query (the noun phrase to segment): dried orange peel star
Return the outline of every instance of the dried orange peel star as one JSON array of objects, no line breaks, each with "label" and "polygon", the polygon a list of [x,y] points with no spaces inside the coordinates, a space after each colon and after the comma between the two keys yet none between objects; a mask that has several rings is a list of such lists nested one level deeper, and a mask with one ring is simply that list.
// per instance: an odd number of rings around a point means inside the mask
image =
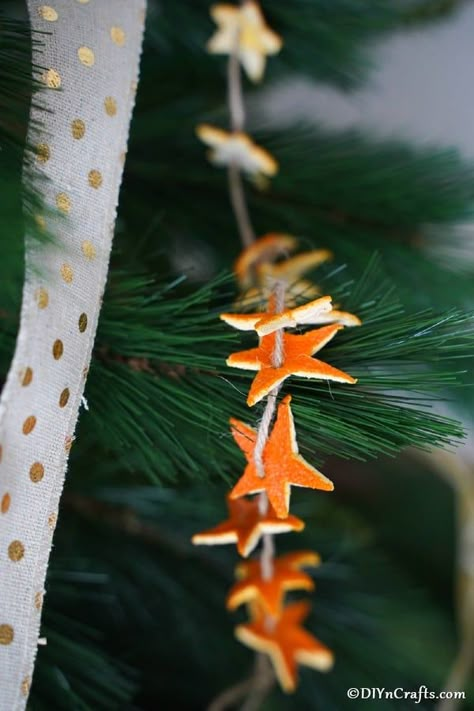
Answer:
[{"label": "dried orange peel star", "polygon": [[246,331],[255,330],[259,336],[267,335],[281,328],[293,328],[299,325],[317,325],[337,322],[347,326],[353,326],[360,325],[361,321],[358,317],[352,314],[332,309],[331,296],[325,296],[298,307],[287,309],[277,314],[267,312],[242,314],[226,313],[220,315],[220,319],[236,329]]},{"label": "dried orange peel star", "polygon": [[206,46],[211,54],[230,54],[237,50],[239,60],[248,76],[252,81],[257,82],[262,79],[265,69],[266,57],[278,53],[283,45],[281,37],[271,30],[266,24],[259,5],[252,0],[248,0],[239,6],[227,4],[218,4],[211,7],[211,16],[219,27]]},{"label": "dried orange peel star", "polygon": [[246,133],[239,131],[231,132],[206,124],[199,124],[196,129],[196,134],[206,145],[210,146],[209,161],[218,166],[236,165],[244,172],[252,176],[260,175],[273,176],[278,172],[278,163],[270,153],[255,143]]},{"label": "dried orange peel star", "polygon": [[343,326],[338,324],[334,324],[310,331],[302,335],[283,334],[283,345],[284,359],[281,367],[272,367],[272,361],[276,337],[275,333],[263,336],[258,347],[232,354],[226,361],[227,365],[241,369],[259,371],[252,383],[247,400],[247,405],[252,406],[267,396],[270,391],[289,377],[293,376],[323,380],[328,380],[353,384],[357,382],[352,376],[324,362],[311,357],[325,346]]},{"label": "dried orange peel star", "polygon": [[320,556],[312,551],[298,551],[280,557],[274,560],[272,575],[271,579],[264,579],[262,575],[262,569],[260,560],[254,560],[240,564],[236,570],[237,577],[243,578],[232,587],[227,599],[227,608],[233,610],[245,603],[256,601],[273,617],[277,617],[281,614],[285,592],[292,590],[313,590],[315,586],[311,577],[300,569],[304,567],[317,567],[320,563]]},{"label": "dried orange peel star", "polygon": [[279,258],[293,252],[297,247],[298,241],[294,236],[283,233],[268,233],[259,238],[248,247],[242,251],[234,265],[234,272],[241,288],[247,288],[252,286],[255,281],[257,268],[267,265]]},{"label": "dried orange peel star", "polygon": [[291,396],[287,395],[279,404],[276,422],[264,448],[263,457],[264,477],[258,476],[254,455],[256,433],[254,429],[234,418],[230,420],[233,438],[244,453],[248,463],[242,476],[230,493],[230,499],[236,499],[240,497],[265,491],[278,518],[284,519],[288,516],[291,486],[296,486],[329,491],[334,489],[333,483],[301,457],[298,451],[294,423],[290,407]]},{"label": "dried orange peel star", "polygon": [[191,541],[197,545],[217,545],[231,543],[236,543],[238,551],[243,557],[248,556],[256,546],[263,534],[277,534],[292,531],[301,531],[304,527],[304,522],[295,516],[290,515],[285,518],[278,518],[271,505],[266,514],[260,514],[258,501],[243,498],[232,500],[228,498],[229,519],[213,528],[194,535]]},{"label": "dried orange peel star", "polygon": [[235,632],[237,639],[247,646],[270,657],[279,682],[284,691],[291,692],[296,688],[298,678],[297,669],[298,664],[308,666],[320,671],[328,671],[332,668],[334,660],[332,651],[299,625],[308,616],[310,606],[302,601],[285,606],[280,617],[273,626],[268,626],[268,619],[264,610],[257,605],[252,606],[252,622],[237,626]]},{"label": "dried orange peel star", "polygon": [[[317,286],[301,276],[332,258],[332,253],[325,249],[318,249],[305,252],[292,257],[287,256],[296,250],[298,241],[294,236],[282,233],[268,233],[257,239],[254,243],[244,250],[234,264],[234,271],[242,294],[237,303],[243,305],[252,304],[268,298],[272,292],[276,280],[284,280],[288,285],[286,299],[288,306],[296,305],[299,299],[314,299],[319,293]],[[276,261],[282,257],[288,257],[281,261]]]}]

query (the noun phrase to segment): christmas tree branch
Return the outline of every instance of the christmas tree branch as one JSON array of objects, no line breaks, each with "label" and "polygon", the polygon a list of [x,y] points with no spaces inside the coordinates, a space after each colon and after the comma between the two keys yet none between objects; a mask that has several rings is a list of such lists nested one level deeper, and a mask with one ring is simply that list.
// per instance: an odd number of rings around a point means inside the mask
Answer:
[{"label": "christmas tree branch", "polygon": [[[119,454],[124,468],[138,470],[150,480],[173,481],[183,474],[187,480],[226,476],[239,462],[230,437],[221,424],[232,414],[245,421],[248,416],[243,402],[248,376],[227,370],[225,360],[239,339],[217,319],[218,313],[231,308],[233,294],[228,293],[228,279],[219,279],[199,289],[156,284],[145,278],[117,271],[109,284],[86,396],[92,406],[82,425],[87,440]],[[326,347],[332,362],[341,369],[352,367],[359,384],[356,392],[333,385],[330,392],[324,384],[295,381],[293,388],[299,395],[293,409],[300,431],[300,446],[320,464],[335,451],[343,457],[365,460],[382,454],[392,455],[409,444],[422,448],[451,445],[463,435],[461,425],[431,409],[429,402],[457,383],[464,364],[458,357],[471,351],[474,338],[471,316],[454,311],[441,319],[429,311],[405,315],[389,282],[382,278],[378,261],[355,283],[345,280],[343,271],[319,279],[322,289],[363,317],[364,329],[347,331]],[[0,341],[0,356],[5,364],[13,344],[6,334]],[[153,398],[160,402],[160,409],[152,406]],[[319,424],[315,431],[315,416]]]}]

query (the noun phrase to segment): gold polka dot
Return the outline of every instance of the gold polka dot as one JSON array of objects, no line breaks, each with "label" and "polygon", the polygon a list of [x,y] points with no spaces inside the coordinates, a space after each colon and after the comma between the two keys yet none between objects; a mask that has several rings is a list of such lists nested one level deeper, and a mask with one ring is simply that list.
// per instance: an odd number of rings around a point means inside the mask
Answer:
[{"label": "gold polka dot", "polygon": [[35,416],[30,416],[25,419],[25,420],[22,427],[23,434],[27,435],[31,433],[34,429],[37,421]]},{"label": "gold polka dot", "polygon": [[34,605],[36,610],[41,610],[43,602],[43,593],[41,592],[37,592],[34,597]]},{"label": "gold polka dot", "polygon": [[83,138],[85,134],[86,127],[84,121],[80,119],[76,119],[72,121],[71,127],[73,138],[79,140]]},{"label": "gold polka dot", "polygon": [[58,209],[62,212],[66,214],[70,212],[71,206],[71,201],[69,196],[65,193],[59,193],[56,197],[56,204]]},{"label": "gold polka dot", "polygon": [[57,515],[54,513],[53,513],[48,516],[48,525],[51,530],[54,530],[55,527],[57,522]]},{"label": "gold polka dot", "polygon": [[70,452],[71,449],[73,444],[74,438],[68,435],[65,438],[65,450],[66,452]]},{"label": "gold polka dot", "polygon": [[59,400],[59,407],[64,408],[67,404],[70,396],[70,392],[68,388],[65,388],[61,393]]},{"label": "gold polka dot", "polygon": [[21,371],[20,376],[21,385],[25,387],[32,383],[33,377],[33,371],[29,366]]},{"label": "gold polka dot", "polygon": [[73,279],[73,271],[72,267],[68,264],[64,263],[61,267],[60,271],[62,278],[65,282],[69,284],[72,283]]},{"label": "gold polka dot", "polygon": [[31,465],[29,473],[30,479],[33,483],[39,483],[43,479],[44,475],[44,467],[42,463],[38,462],[35,462]]},{"label": "gold polka dot", "polygon": [[96,250],[93,244],[88,240],[86,240],[82,242],[81,248],[84,255],[88,260],[93,260],[96,256]]},{"label": "gold polka dot", "polygon": [[25,549],[23,544],[20,540],[16,540],[11,542],[8,548],[8,556],[12,562],[18,562],[23,559],[25,553]]},{"label": "gold polka dot", "polygon": [[46,221],[43,215],[37,214],[35,215],[34,216],[34,220],[36,225],[40,231],[44,231],[46,228]]},{"label": "gold polka dot", "polygon": [[53,351],[53,356],[55,360],[59,360],[62,357],[64,349],[63,343],[60,339],[56,339],[53,345],[52,353]]},{"label": "gold polka dot", "polygon": [[76,0],[81,4],[88,4],[90,0]]},{"label": "gold polka dot", "polygon": [[41,18],[46,21],[55,22],[58,18],[58,14],[55,9],[48,5],[43,5],[38,8],[38,13]]},{"label": "gold polka dot", "polygon": [[78,55],[79,59],[84,66],[88,67],[92,67],[95,63],[95,56],[93,50],[85,46],[83,46],[78,49]]},{"label": "gold polka dot", "polygon": [[44,309],[48,306],[49,300],[49,296],[47,290],[41,287],[41,288],[37,289],[35,293],[35,297],[37,304],[40,309]]},{"label": "gold polka dot", "polygon": [[8,511],[10,507],[11,501],[11,497],[9,493],[5,493],[2,498],[1,500],[0,509],[2,514],[6,514]]},{"label": "gold polka dot", "polygon": [[79,330],[82,334],[87,329],[88,321],[88,319],[86,313],[82,313],[79,318],[78,324]]},{"label": "gold polka dot", "polygon": [[57,70],[50,68],[43,73],[42,78],[43,83],[49,88],[55,89],[59,89],[61,86],[61,77]]},{"label": "gold polka dot", "polygon": [[117,112],[117,104],[114,98],[109,96],[105,98],[104,103],[105,110],[108,116],[115,116]]},{"label": "gold polka dot", "polygon": [[120,161],[122,165],[124,165],[126,161],[127,151],[126,153],[125,151],[120,154]]},{"label": "gold polka dot", "polygon": [[95,189],[97,189],[101,187],[103,180],[102,175],[99,170],[94,169],[89,172],[88,177],[88,181],[89,185]]},{"label": "gold polka dot", "polygon": [[24,697],[28,696],[31,684],[30,676],[29,678],[28,676],[23,679],[21,686],[21,692]]},{"label": "gold polka dot", "polygon": [[3,453],[3,448],[1,444],[0,446],[0,462],[2,461]]},{"label": "gold polka dot", "polygon": [[36,157],[37,161],[44,164],[50,159],[50,149],[48,145],[44,143],[36,145]]},{"label": "gold polka dot", "polygon": [[120,47],[124,46],[126,40],[126,36],[124,31],[121,27],[117,26],[113,26],[110,31],[110,35],[113,42]]},{"label": "gold polka dot", "polygon": [[14,638],[14,631],[12,626],[7,624],[0,624],[0,644],[7,645],[11,644]]}]

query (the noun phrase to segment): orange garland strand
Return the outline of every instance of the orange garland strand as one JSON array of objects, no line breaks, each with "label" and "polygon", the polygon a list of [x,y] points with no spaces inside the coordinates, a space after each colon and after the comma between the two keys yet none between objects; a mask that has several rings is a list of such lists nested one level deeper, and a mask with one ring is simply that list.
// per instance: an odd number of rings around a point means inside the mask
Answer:
[{"label": "orange garland strand", "polygon": [[[332,256],[327,250],[315,250],[294,256],[298,241],[291,235],[272,232],[254,240],[241,185],[240,172],[246,172],[257,178],[277,172],[277,162],[243,133],[244,111],[241,93],[239,61],[252,81],[258,81],[263,74],[266,56],[279,51],[282,41],[266,24],[257,2],[247,0],[239,6],[215,5],[210,10],[218,28],[208,45],[209,52],[230,55],[229,90],[233,129],[230,133],[207,125],[198,127],[198,136],[211,147],[210,161],[228,166],[238,198],[230,192],[243,243],[247,245],[235,264],[235,274],[242,293],[238,304],[251,307],[257,300],[268,302],[264,312],[222,314],[221,319],[238,330],[255,331],[259,338],[258,347],[232,354],[226,361],[229,366],[258,372],[250,387],[247,403],[250,407],[267,398],[266,407],[258,430],[232,417],[230,421],[231,433],[247,462],[243,473],[228,496],[229,519],[211,529],[194,535],[192,543],[203,545],[236,543],[239,554],[246,558],[263,541],[260,559],[242,563],[235,569],[238,580],[227,597],[227,608],[232,611],[243,604],[247,605],[251,621],[236,628],[236,637],[244,644],[270,658],[283,691],[290,692],[296,688],[298,663],[326,672],[333,666],[333,653],[300,625],[310,609],[308,604],[301,602],[285,604],[286,593],[295,590],[314,590],[313,580],[302,568],[319,566],[320,556],[312,551],[299,551],[275,558],[273,536],[285,532],[303,530],[304,522],[289,513],[291,486],[331,491],[335,488],[329,479],[313,467],[299,454],[289,394],[277,403],[280,387],[292,376],[354,384],[356,380],[346,373],[313,357],[345,326],[360,325],[356,316],[332,308],[331,296],[318,297],[318,289],[303,275]],[[296,335],[286,331],[308,325],[321,326]],[[304,295],[311,300],[301,306]],[[238,127],[234,118],[238,108]]]}]

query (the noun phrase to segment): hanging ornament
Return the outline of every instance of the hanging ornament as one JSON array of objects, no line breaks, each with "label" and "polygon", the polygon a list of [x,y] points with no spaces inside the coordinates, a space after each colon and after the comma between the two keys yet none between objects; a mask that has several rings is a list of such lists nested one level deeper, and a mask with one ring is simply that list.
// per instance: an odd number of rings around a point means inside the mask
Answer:
[{"label": "hanging ornament", "polygon": [[235,51],[249,79],[258,83],[263,77],[267,56],[278,54],[282,46],[282,40],[276,33],[267,26],[258,3],[251,0],[247,0],[239,7],[226,4],[216,4],[211,9],[211,16],[219,27],[207,45],[208,51],[213,54],[231,54]]},{"label": "hanging ornament", "polygon": [[198,137],[211,148],[208,156],[211,163],[217,166],[225,166],[234,165],[250,176],[256,177],[260,175],[272,177],[278,172],[278,164],[271,154],[263,148],[257,145],[246,133],[239,131],[229,132],[207,124],[200,124],[196,130]]},{"label": "hanging ornament", "polygon": [[291,376],[356,384],[356,379],[344,372],[322,361],[311,358],[331,340],[343,326],[336,324],[313,330],[301,335],[283,334],[283,357],[281,366],[275,367],[272,362],[272,357],[275,347],[276,337],[274,333],[261,337],[259,347],[231,354],[226,361],[229,366],[241,369],[259,371],[253,381],[248,394],[247,405],[253,406],[269,394],[271,390],[279,385]]},{"label": "hanging ornament", "polygon": [[213,528],[193,536],[192,543],[199,545],[217,545],[231,543],[237,543],[237,550],[241,556],[246,557],[255,549],[263,534],[277,534],[292,531],[301,531],[304,527],[304,521],[292,515],[282,518],[277,516],[271,504],[265,514],[260,511],[259,503],[256,499],[250,500],[243,498],[235,500],[228,498],[229,519]]},{"label": "hanging ornament", "polygon": [[229,494],[231,499],[264,491],[279,519],[288,517],[291,486],[295,486],[332,492],[334,485],[328,478],[305,461],[298,452],[294,422],[290,407],[291,396],[287,395],[279,404],[276,422],[263,450],[263,464],[265,476],[259,476],[255,459],[256,431],[238,420],[231,419],[232,433],[236,442],[244,454],[248,462],[243,475]]},{"label": "hanging ornament", "polygon": [[239,564],[236,570],[236,575],[241,580],[232,587],[227,598],[227,606],[228,610],[234,610],[242,604],[256,602],[273,618],[277,618],[281,615],[285,594],[290,591],[299,590],[313,591],[315,586],[312,578],[301,570],[302,567],[317,567],[320,563],[320,555],[311,551],[299,551],[275,558],[272,577],[268,579],[263,577],[261,564],[259,560],[255,560]]},{"label": "hanging ornament", "polygon": [[310,667],[319,671],[329,671],[333,665],[334,657],[330,650],[299,624],[309,615],[310,607],[306,602],[290,603],[284,607],[279,618],[274,623],[269,625],[266,611],[258,605],[250,605],[251,622],[238,626],[235,632],[237,639],[247,646],[270,657],[279,682],[284,691],[291,692],[297,687],[297,664]]},{"label": "hanging ornament", "polygon": [[279,329],[290,328],[305,325],[315,325],[333,323],[340,323],[347,326],[361,325],[360,319],[355,315],[333,309],[331,297],[326,296],[297,307],[287,309],[277,314],[272,313],[272,309],[268,312],[239,314],[233,313],[225,313],[220,315],[221,319],[234,328],[245,331],[255,330],[259,336],[269,335]]},{"label": "hanging ornament", "polygon": [[289,255],[298,248],[298,240],[292,235],[276,233],[269,233],[257,239],[247,248],[243,251],[235,263],[234,270],[241,293],[236,303],[237,307],[248,308],[254,304],[269,301],[275,282],[284,281],[286,285],[286,305],[290,307],[300,304],[302,300],[312,300],[320,294],[319,287],[302,276],[332,258],[332,253],[325,249],[310,250],[291,257]]}]

